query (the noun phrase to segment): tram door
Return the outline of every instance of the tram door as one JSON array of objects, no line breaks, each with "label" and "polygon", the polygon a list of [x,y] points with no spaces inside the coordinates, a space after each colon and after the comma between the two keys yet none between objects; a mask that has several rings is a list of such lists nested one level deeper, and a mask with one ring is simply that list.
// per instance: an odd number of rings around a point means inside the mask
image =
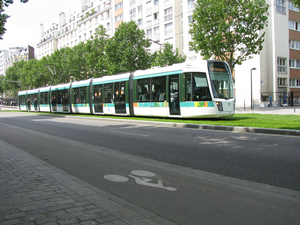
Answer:
[{"label": "tram door", "polygon": [[102,96],[102,85],[97,85],[95,86],[94,87],[94,107],[95,113],[103,113]]},{"label": "tram door", "polygon": [[169,92],[170,94],[169,99],[169,103],[170,115],[180,115],[180,111],[179,96],[179,75],[173,75],[169,77]]},{"label": "tram door", "polygon": [[125,94],[125,82],[117,82],[116,81],[114,91],[115,89],[115,96],[114,94],[115,100],[114,98],[115,104],[115,112],[118,113],[126,113],[126,109]]},{"label": "tram door", "polygon": [[66,89],[62,91],[62,102],[63,112],[67,112],[69,111],[69,107],[68,94],[68,90]]}]

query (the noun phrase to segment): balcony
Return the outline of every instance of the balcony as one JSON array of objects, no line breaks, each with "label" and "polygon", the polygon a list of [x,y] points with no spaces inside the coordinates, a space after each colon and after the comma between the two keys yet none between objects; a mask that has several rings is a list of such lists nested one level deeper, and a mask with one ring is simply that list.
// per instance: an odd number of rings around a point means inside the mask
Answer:
[{"label": "balcony", "polygon": [[165,30],[165,38],[170,37],[173,35],[173,29],[167,29],[169,30]]},{"label": "balcony", "polygon": [[155,19],[153,22],[153,26],[160,24],[159,23],[159,19]]},{"label": "balcony", "polygon": [[146,16],[153,14],[152,13],[152,7],[147,9],[146,10]]},{"label": "balcony", "polygon": [[146,25],[147,29],[148,27],[152,27],[152,20],[148,21],[147,21]]},{"label": "balcony", "polygon": [[158,34],[154,34],[153,39],[153,41],[159,41],[160,39],[160,33],[156,33]]},{"label": "balcony", "polygon": [[155,5],[154,5],[153,9],[153,13],[159,12],[159,4]]}]

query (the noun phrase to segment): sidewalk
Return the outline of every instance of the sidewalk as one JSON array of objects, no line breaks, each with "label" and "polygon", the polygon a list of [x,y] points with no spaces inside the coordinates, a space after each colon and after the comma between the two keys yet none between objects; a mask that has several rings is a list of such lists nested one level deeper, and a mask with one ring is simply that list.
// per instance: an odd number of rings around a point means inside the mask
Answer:
[{"label": "sidewalk", "polygon": [[169,221],[143,209],[138,207],[74,177],[27,153],[1,140],[0,141],[0,225],[13,224],[46,224],[50,225],[57,224],[81,224],[85,225],[94,224],[112,224],[119,225],[130,224],[134,225],[155,224],[175,224]]},{"label": "sidewalk", "polygon": [[249,113],[260,114],[269,114],[288,115],[300,115],[300,108],[299,106],[293,107],[289,106],[287,107],[255,107],[252,111],[250,108],[246,108],[246,110],[243,108],[236,109],[235,113],[238,114],[245,114]]}]

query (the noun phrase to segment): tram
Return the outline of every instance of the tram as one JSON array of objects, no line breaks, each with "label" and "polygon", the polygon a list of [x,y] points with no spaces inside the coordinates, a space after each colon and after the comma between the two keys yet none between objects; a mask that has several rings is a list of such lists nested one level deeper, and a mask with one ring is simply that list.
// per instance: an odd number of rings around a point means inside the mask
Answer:
[{"label": "tram", "polygon": [[233,85],[232,76],[228,64],[222,61],[210,60],[202,60],[183,63],[161,68],[161,67],[114,75],[57,85],[19,92],[19,110],[24,111],[34,111],[58,113],[76,113],[104,115],[162,117],[185,118],[203,118],[226,117],[234,115],[235,110]]}]

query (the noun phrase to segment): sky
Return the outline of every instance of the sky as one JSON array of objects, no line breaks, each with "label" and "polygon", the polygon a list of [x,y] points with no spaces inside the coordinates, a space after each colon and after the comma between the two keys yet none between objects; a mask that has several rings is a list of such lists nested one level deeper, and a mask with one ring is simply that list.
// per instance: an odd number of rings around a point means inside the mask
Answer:
[{"label": "sky", "polygon": [[41,40],[40,23],[44,24],[44,30],[48,30],[53,23],[58,23],[59,19],[59,13],[65,12],[68,19],[70,12],[80,12],[81,0],[29,0],[26,4],[22,3],[18,0],[14,0],[14,3],[4,8],[6,14],[12,16],[7,19],[7,23],[5,24],[6,32],[3,37],[3,40],[0,40],[0,50],[7,50],[11,47],[25,47],[28,45],[32,46],[36,50],[38,42]]}]

